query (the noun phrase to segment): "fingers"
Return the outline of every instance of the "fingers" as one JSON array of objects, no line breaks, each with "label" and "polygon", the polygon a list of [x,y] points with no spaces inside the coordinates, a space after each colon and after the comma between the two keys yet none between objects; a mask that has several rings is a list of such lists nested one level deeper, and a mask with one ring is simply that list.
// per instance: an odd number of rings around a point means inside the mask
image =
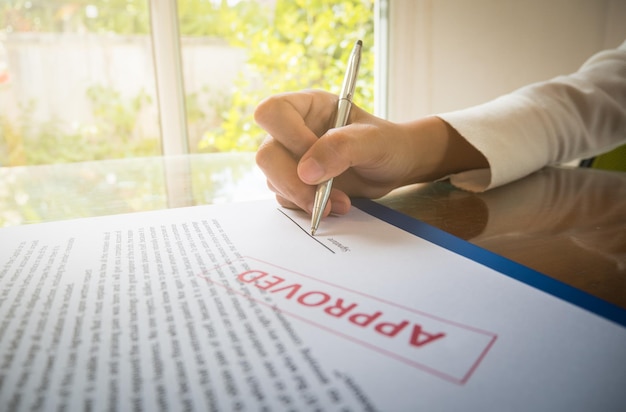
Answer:
[{"label": "fingers", "polygon": [[[276,193],[277,200],[282,206],[290,208],[300,208],[311,214],[317,183],[337,175],[350,166],[349,147],[341,148],[343,138],[328,147],[336,149],[336,153],[325,153],[323,146],[311,152],[311,148],[319,144],[319,137],[326,134],[333,122],[337,103],[337,96],[326,92],[318,91],[295,92],[271,96],[260,103],[255,111],[255,121],[270,134],[258,150],[256,160],[258,165],[267,177],[268,187]],[[324,216],[330,213],[346,214],[350,207],[350,199],[343,191],[333,188]],[[366,113],[355,107],[350,116],[352,121]],[[307,152],[314,154],[308,157],[310,162],[299,165],[299,159]],[[305,178],[298,174],[299,167],[303,169]],[[327,163],[333,166],[329,169],[320,165]],[[341,158],[340,162],[333,164],[336,158]],[[320,176],[327,176],[324,180]]]},{"label": "fingers", "polygon": [[[258,165],[267,177],[268,187],[276,193],[277,200],[282,206],[290,208],[300,208],[311,214],[316,186],[303,183],[296,173],[297,161],[328,129],[333,120],[337,102],[337,96],[327,92],[311,90],[302,92],[281,94],[269,97],[260,103],[255,110],[255,121],[270,134],[258,150],[256,160]],[[325,214],[334,213],[342,214],[347,212],[350,206],[349,198],[342,193],[332,193]]]},{"label": "fingers", "polygon": [[[300,180],[294,171],[298,162],[280,144],[269,136],[257,152],[257,163],[266,176],[268,188],[276,194],[276,199],[281,206],[293,209],[301,209],[311,214],[313,207],[314,197],[316,186],[306,184]],[[349,197],[343,192],[333,189],[327,206],[324,215],[332,214],[344,214],[349,211],[351,203]]]},{"label": "fingers", "polygon": [[388,160],[389,147],[392,142],[388,137],[384,137],[383,133],[393,135],[391,130],[392,124],[370,116],[366,120],[362,117],[367,117],[361,109],[355,106],[352,110],[356,112],[353,118],[353,123],[347,126],[330,130],[316,142],[301,158],[297,169],[300,179],[304,182],[312,185],[317,184],[330,178],[338,176],[352,167],[357,167],[361,173],[367,174],[368,169],[375,169]]},{"label": "fingers", "polygon": [[268,187],[275,193],[284,199],[288,199],[292,204],[310,213],[312,209],[312,203],[316,187],[308,185],[301,181],[295,172],[297,165],[297,160],[283,145],[272,137],[268,136],[258,150],[256,156],[256,163],[266,176],[268,183]]},{"label": "fingers", "polygon": [[299,157],[328,129],[336,108],[337,96],[326,92],[313,90],[294,93],[285,93],[269,97],[260,103],[257,107],[254,114],[256,122],[296,157]]},{"label": "fingers", "polygon": [[350,209],[351,205],[350,198],[342,190],[332,189],[330,198],[329,199],[328,213],[339,215],[347,214]]}]

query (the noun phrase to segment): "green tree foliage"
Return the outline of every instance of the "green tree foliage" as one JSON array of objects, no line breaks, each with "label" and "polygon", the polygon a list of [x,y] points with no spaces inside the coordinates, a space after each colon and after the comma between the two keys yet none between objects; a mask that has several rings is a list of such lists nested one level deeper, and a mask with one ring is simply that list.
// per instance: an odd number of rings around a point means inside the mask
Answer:
[{"label": "green tree foliage", "polygon": [[[0,6],[0,26],[9,31],[28,32],[64,32],[82,30],[94,33],[110,33],[126,35],[148,34],[150,29],[148,0],[3,0]],[[228,39],[232,37],[233,21],[245,20],[247,25],[263,24],[267,21],[262,14],[264,7],[256,0],[245,0],[236,2],[209,0],[177,0],[181,34],[189,36],[208,36]]]},{"label": "green tree foliage", "polygon": [[223,123],[218,130],[209,131],[200,143],[201,149],[218,151],[241,150],[256,150],[265,133],[254,123],[252,116],[254,108],[264,97],[275,93],[313,88],[323,89],[338,93],[344,76],[347,61],[354,42],[359,39],[363,40],[365,49],[355,96],[355,102],[366,109],[371,110],[373,106],[373,73],[374,59],[370,51],[373,44],[373,0],[356,0],[339,2],[330,0],[278,0],[273,13],[268,15],[266,24],[251,24],[245,19],[234,20],[232,44],[247,49],[249,72],[256,73],[255,77],[240,75],[237,81],[237,86],[232,96],[232,103],[223,116]]},{"label": "green tree foliage", "polygon": [[9,31],[28,32],[64,32],[82,30],[97,33],[135,34],[149,34],[149,17],[146,0],[107,0],[103,1],[83,0],[9,0],[3,2],[4,6],[0,6],[0,24]]},{"label": "green tree foliage", "polygon": [[[241,0],[178,0],[178,6],[181,36],[222,38],[231,46],[243,48],[247,56],[246,68],[237,78],[233,92],[230,96],[208,97],[219,119],[219,127],[210,127],[202,118],[208,115],[198,103],[200,95],[187,95],[190,129],[201,129],[197,152],[255,151],[265,134],[253,121],[253,109],[263,98],[274,93],[315,88],[338,92],[352,46],[357,39],[363,40],[364,50],[355,99],[356,104],[370,111],[373,105],[373,0],[279,0],[273,1]],[[149,33],[148,0],[3,0],[0,5],[0,25],[5,31],[56,32],[78,31],[132,35]],[[132,117],[145,105],[150,103],[146,95],[137,96],[124,102],[118,92],[94,84],[87,92],[96,122],[89,130],[107,130],[100,135],[119,135],[120,144],[108,144],[111,153],[106,154],[106,144],[89,146],[103,149],[90,158],[114,157],[151,153],[152,149],[132,138]],[[44,137],[49,142],[53,133],[61,133],[62,128],[48,124],[30,128],[28,139],[19,135],[23,127],[11,124],[3,117],[0,126],[6,136],[13,136],[10,146],[25,140],[36,141],[35,130],[47,131]],[[64,138],[57,134],[53,140],[62,146],[65,140],[74,142],[78,139],[96,139],[96,135],[85,132],[88,136],[82,137],[74,133]],[[20,158],[28,157],[46,160],[50,156],[27,154],[37,149],[15,146]],[[55,161],[74,161],[82,155],[55,150]],[[40,149],[50,150],[48,146],[42,143]],[[76,149],[85,145],[72,144]]]},{"label": "green tree foliage", "polygon": [[135,119],[144,106],[150,103],[150,98],[144,91],[131,98],[122,98],[120,93],[100,85],[96,85],[89,88],[86,92],[92,108],[93,122],[72,127],[52,119],[42,122],[35,121],[32,114],[35,110],[36,102],[30,101],[20,108],[20,117],[11,121],[0,112],[0,165],[6,166],[42,164],[139,156],[153,156],[158,154],[159,148],[155,139],[146,139],[141,130],[137,130]]}]

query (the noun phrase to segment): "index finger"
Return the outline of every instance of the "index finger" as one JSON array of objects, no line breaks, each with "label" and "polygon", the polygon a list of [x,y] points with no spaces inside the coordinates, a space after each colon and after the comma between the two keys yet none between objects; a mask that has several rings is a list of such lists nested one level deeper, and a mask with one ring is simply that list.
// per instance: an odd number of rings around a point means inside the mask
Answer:
[{"label": "index finger", "polygon": [[332,122],[337,102],[337,96],[327,92],[311,90],[299,92],[278,94],[267,98],[258,105],[254,114],[255,121],[273,137],[298,158],[307,151],[312,144],[329,129]]}]

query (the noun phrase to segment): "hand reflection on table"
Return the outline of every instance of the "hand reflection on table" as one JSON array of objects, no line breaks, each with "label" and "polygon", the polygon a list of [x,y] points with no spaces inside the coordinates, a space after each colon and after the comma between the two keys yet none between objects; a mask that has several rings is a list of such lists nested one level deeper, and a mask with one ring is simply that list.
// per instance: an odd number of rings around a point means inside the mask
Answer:
[{"label": "hand reflection on table", "polygon": [[586,169],[547,168],[519,181],[481,194],[461,191],[444,182],[405,188],[384,198],[380,202],[471,242],[621,306],[626,308],[626,174]]}]

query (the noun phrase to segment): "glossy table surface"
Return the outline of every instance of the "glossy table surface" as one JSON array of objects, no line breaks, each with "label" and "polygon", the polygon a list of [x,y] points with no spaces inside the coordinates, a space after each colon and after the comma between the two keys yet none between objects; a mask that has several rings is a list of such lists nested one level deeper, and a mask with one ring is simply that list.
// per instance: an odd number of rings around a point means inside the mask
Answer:
[{"label": "glossy table surface", "polygon": [[[573,168],[547,168],[517,182],[480,194],[461,191],[444,182],[415,185],[399,189],[377,201],[477,245],[622,307],[626,309],[626,173]],[[266,187],[264,177],[254,164],[254,153],[238,154],[216,154],[128,159],[26,167],[0,168],[0,226],[8,226],[203,204],[274,198]]]},{"label": "glossy table surface", "polygon": [[274,197],[267,189],[263,175],[256,167],[253,153],[227,153],[221,154],[137,158],[35,166],[0,168],[0,227],[60,220],[116,214],[213,203],[220,203]]},{"label": "glossy table surface", "polygon": [[444,182],[402,188],[380,200],[385,205],[421,220],[480,246],[617,305],[626,308],[626,173],[574,168],[546,168],[519,181],[479,194],[461,191]]}]

